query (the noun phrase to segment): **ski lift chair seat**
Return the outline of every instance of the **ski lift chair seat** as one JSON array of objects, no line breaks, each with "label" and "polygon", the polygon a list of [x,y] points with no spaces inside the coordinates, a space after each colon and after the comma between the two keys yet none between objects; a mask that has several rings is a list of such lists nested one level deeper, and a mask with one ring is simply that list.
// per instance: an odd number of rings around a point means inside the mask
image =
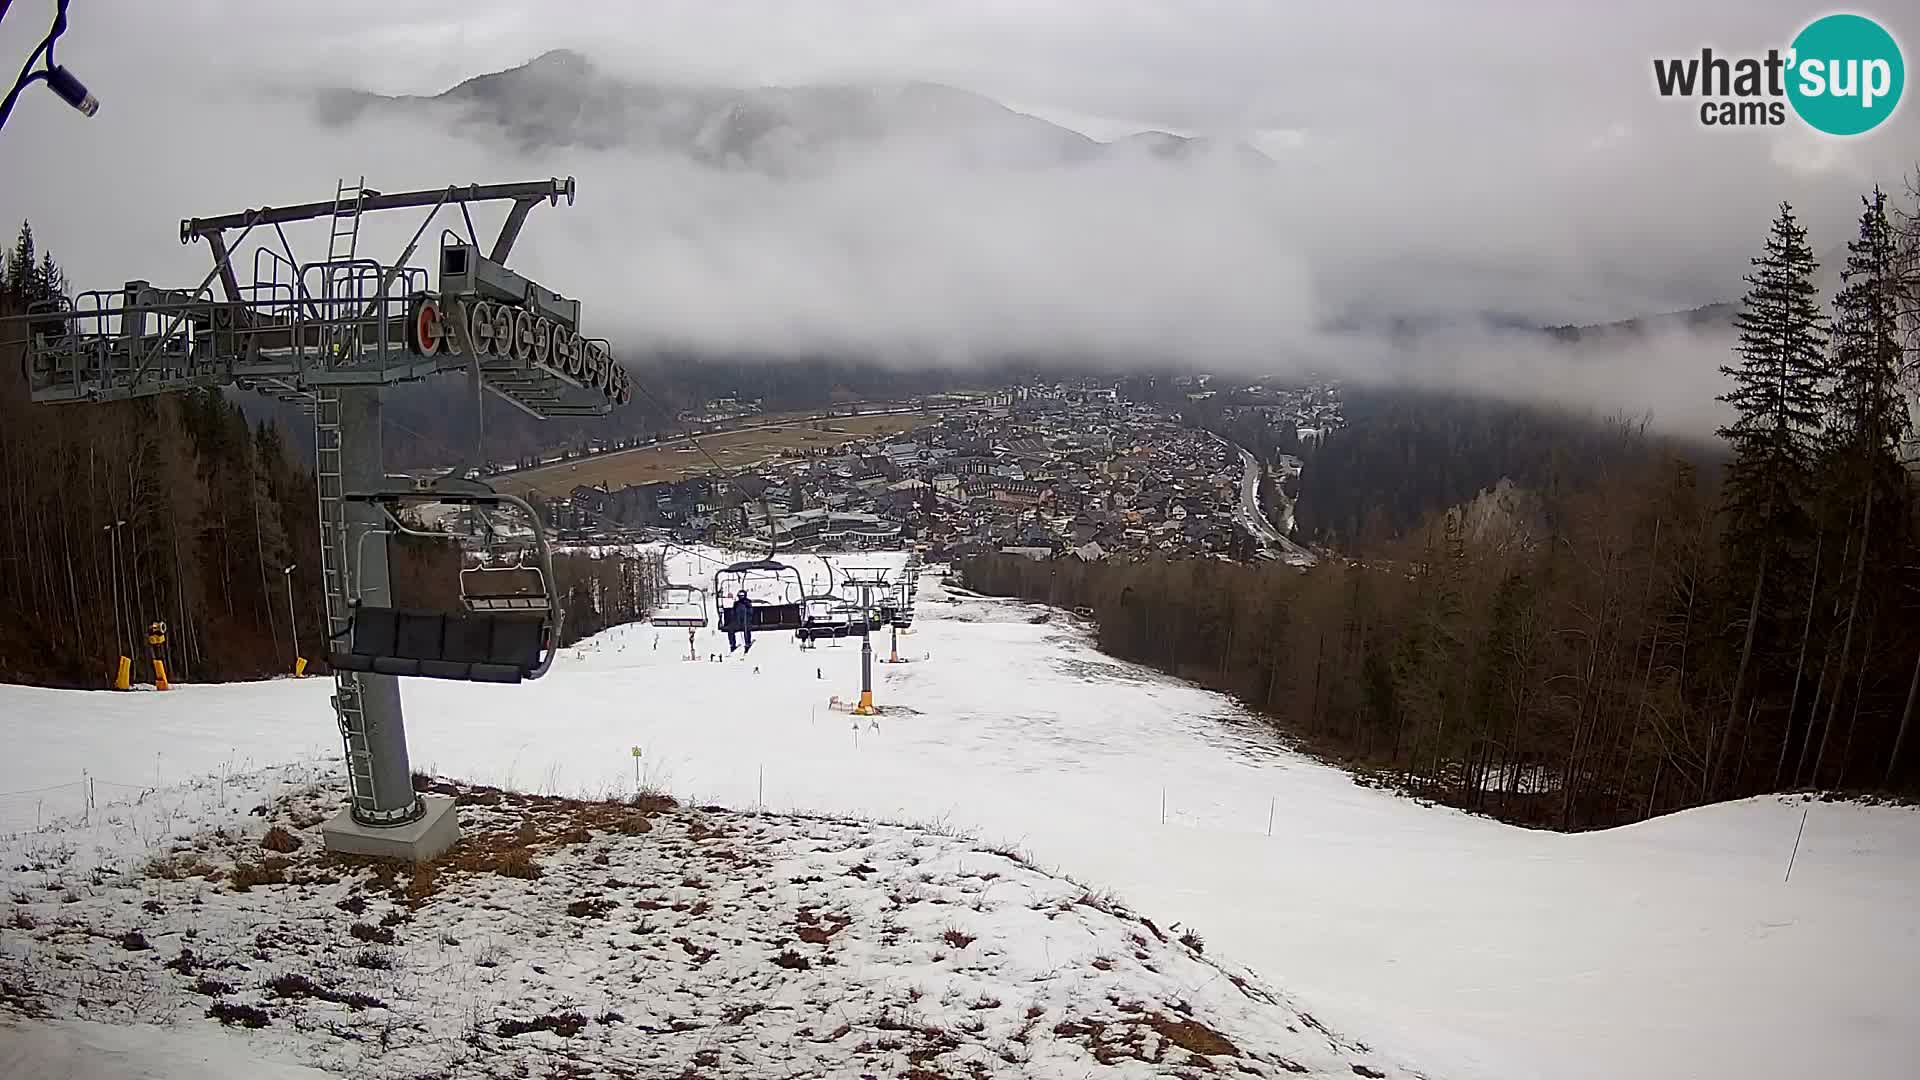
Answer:
[{"label": "ski lift chair seat", "polygon": [[[756,603],[751,605],[748,626],[753,632],[769,632],[799,630],[803,624],[801,604],[762,604]],[[719,628],[724,632],[738,632],[743,629],[738,616],[730,605],[721,611]]]},{"label": "ski lift chair seat", "polygon": [[538,671],[546,633],[542,619],[524,614],[481,612],[461,614],[359,606],[350,615],[348,649],[330,653],[329,661],[336,669],[401,676],[498,683],[518,683]]}]

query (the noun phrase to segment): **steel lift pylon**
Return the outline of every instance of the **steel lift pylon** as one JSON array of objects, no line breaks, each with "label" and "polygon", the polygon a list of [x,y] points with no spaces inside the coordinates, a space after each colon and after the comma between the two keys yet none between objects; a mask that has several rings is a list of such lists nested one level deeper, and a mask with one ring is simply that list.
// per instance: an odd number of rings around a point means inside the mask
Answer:
[{"label": "steel lift pylon", "polygon": [[[34,401],[56,405],[121,400],[199,387],[241,387],[296,404],[313,415],[323,584],[329,637],[338,642],[350,633],[352,603],[391,606],[384,514],[376,495],[387,484],[381,442],[383,387],[449,373],[465,373],[476,398],[484,389],[536,418],[603,414],[631,399],[631,388],[604,341],[579,335],[579,304],[506,269],[505,262],[532,208],[575,201],[574,179],[445,188],[386,194],[367,189],[363,179],[338,184],[332,200],[181,221],[180,242],[206,241],[214,265],[194,289],[162,289],[137,279],[118,289],[80,293],[66,310],[38,311],[11,321],[26,325],[28,381]],[[428,860],[458,840],[451,800],[417,795],[412,786],[398,675],[336,669],[332,702],[344,744],[349,804],[323,831],[330,850]],[[367,213],[425,208],[425,216],[398,257],[383,262],[362,255],[360,225]],[[315,219],[329,222],[325,259],[300,263],[282,226]],[[422,237],[443,211],[458,206],[465,231],[441,230],[435,273],[412,263]],[[483,251],[468,207],[498,201],[512,204],[492,245]],[[233,257],[254,240],[252,280],[243,284]]]}]

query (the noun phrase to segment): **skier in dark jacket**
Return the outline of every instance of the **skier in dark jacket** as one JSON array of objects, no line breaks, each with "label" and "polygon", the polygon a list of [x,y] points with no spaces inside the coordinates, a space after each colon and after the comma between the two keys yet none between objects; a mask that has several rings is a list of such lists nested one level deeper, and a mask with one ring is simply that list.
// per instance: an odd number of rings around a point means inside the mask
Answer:
[{"label": "skier in dark jacket", "polygon": [[727,630],[729,652],[735,651],[736,645],[735,639],[736,629],[744,638],[745,651],[750,653],[752,644],[752,604],[745,590],[740,590],[730,609],[730,624],[733,628]]}]

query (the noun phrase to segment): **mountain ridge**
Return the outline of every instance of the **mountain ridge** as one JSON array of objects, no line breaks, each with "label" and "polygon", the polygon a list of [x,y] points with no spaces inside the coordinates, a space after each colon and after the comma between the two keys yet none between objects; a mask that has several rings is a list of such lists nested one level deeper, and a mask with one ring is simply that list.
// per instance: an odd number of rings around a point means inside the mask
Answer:
[{"label": "mountain ridge", "polygon": [[1246,142],[1147,130],[1107,142],[1007,106],[987,95],[940,83],[917,80],[751,87],[706,86],[666,81],[635,81],[610,74],[575,49],[554,49],[509,69],[475,75],[432,95],[385,95],[347,88],[320,92],[314,104],[321,121],[338,127],[374,112],[446,116],[461,134],[502,138],[522,152],[569,146],[665,151],[705,165],[782,173],[807,168],[821,159],[889,145],[928,152],[968,165],[1058,168],[1123,155],[1170,162],[1222,157],[1249,168],[1274,163]]}]

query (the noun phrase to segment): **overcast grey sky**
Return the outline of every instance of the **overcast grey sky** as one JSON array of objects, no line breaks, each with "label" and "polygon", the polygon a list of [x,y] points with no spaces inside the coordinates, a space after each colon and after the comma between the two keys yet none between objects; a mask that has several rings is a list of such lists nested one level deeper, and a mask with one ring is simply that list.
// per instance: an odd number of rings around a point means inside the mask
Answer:
[{"label": "overcast grey sky", "polygon": [[[1323,334],[1325,323],[1356,310],[1424,316],[1495,310],[1545,322],[1596,321],[1732,298],[1778,200],[1796,203],[1823,253],[1844,242],[1862,192],[1878,182],[1898,189],[1920,156],[1920,117],[1911,101],[1871,136],[1838,141],[1800,127],[1705,130],[1691,105],[1654,95],[1651,58],[1780,46],[1826,6],[1775,0],[1263,3],[1227,0],[667,0],[276,3],[265,0],[75,0],[59,55],[102,99],[100,116],[86,121],[34,87],[0,136],[0,219],[30,218],[82,287],[109,287],[126,277],[197,281],[206,253],[177,245],[179,217],[323,197],[341,172],[383,188],[576,174],[582,204],[537,215],[516,261],[548,285],[584,298],[588,320],[626,343],[775,348],[852,347],[952,359],[1023,347],[1133,352],[1251,370],[1306,361],[1360,375],[1388,370],[1514,392],[1652,408],[1665,417],[1710,415],[1719,343],[1678,342],[1616,361],[1607,378],[1469,341],[1411,355]],[[1149,127],[1248,141],[1278,161],[1266,174],[1110,166],[1035,174],[955,173],[881,155],[823,176],[786,183],[616,151],[559,151],[534,157],[404,121],[370,120],[343,131],[316,128],[305,96],[316,86],[426,94],[560,46],[630,80],[740,86],[921,79],[961,86],[1102,139]],[[16,0],[0,29],[0,61],[17,66],[51,17],[52,0]],[[1912,63],[1920,17],[1889,4],[1867,9],[1904,41]]]}]

